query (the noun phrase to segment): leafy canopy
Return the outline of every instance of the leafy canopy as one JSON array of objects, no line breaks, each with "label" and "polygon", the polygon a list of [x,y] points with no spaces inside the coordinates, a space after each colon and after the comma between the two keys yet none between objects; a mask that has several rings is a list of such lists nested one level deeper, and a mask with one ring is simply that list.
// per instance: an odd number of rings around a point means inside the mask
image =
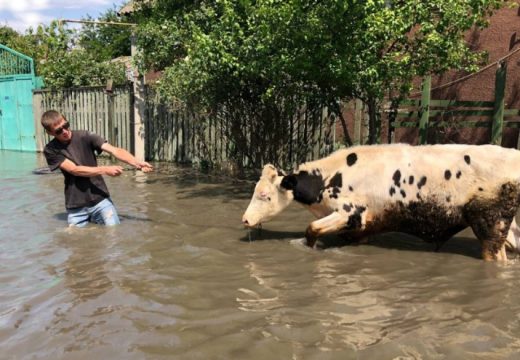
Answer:
[{"label": "leafy canopy", "polygon": [[[44,78],[45,87],[62,88],[78,86],[84,86],[105,85],[108,79],[112,79],[115,84],[126,84],[125,65],[120,62],[109,61],[120,56],[130,55],[130,30],[126,28],[102,26],[88,24],[77,30],[70,29],[65,25],[54,21],[47,25],[39,25],[36,29],[30,28],[26,30],[25,34],[20,34],[6,26],[0,27],[0,42],[17,51],[35,59],[36,74]],[[99,17],[99,21],[116,21],[128,20],[125,18],[119,20],[114,9],[110,9]],[[85,20],[94,20],[89,15]]]},{"label": "leafy canopy", "polygon": [[410,91],[413,77],[455,69],[474,70],[483,57],[469,48],[464,39],[464,33],[473,27],[485,27],[487,17],[505,2],[498,0],[411,0],[407,1],[375,0],[208,0],[196,1],[176,0],[158,0],[154,1],[136,1],[141,7],[140,45],[143,49],[143,67],[165,70],[165,80],[159,89],[168,98],[210,106],[225,103],[239,96],[258,101],[282,97],[314,98],[323,104],[347,98],[380,99],[391,93],[403,94]]}]

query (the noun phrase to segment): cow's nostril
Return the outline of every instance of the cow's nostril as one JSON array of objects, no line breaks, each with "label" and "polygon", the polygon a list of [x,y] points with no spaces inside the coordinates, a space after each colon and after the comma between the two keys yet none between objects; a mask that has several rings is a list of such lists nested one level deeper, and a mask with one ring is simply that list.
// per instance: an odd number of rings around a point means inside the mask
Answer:
[{"label": "cow's nostril", "polygon": [[243,219],[243,221],[242,221],[244,225],[249,225],[249,223],[247,219]]}]

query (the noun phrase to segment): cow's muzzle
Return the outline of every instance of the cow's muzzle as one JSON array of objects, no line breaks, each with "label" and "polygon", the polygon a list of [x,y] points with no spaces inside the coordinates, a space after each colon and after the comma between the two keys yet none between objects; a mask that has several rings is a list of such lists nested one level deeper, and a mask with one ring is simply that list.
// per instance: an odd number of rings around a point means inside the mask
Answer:
[{"label": "cow's muzzle", "polygon": [[252,223],[244,216],[242,219],[242,224],[247,228],[255,228],[260,226],[260,223]]}]

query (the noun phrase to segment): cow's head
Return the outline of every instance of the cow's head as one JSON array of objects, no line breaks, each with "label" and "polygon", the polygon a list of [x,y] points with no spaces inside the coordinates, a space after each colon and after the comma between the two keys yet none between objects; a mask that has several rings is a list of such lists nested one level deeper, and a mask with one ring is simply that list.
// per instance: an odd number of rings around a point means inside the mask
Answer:
[{"label": "cow's head", "polygon": [[256,185],[251,201],[242,218],[243,224],[248,227],[255,227],[271,219],[289,205],[293,198],[292,192],[280,186],[283,178],[283,174],[279,173],[273,165],[268,164],[264,166],[260,179]]}]

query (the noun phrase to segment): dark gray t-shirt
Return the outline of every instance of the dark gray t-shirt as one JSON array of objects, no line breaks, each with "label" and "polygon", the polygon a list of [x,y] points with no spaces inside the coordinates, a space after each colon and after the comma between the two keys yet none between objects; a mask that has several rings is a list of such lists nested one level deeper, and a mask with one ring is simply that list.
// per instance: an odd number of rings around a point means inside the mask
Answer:
[{"label": "dark gray t-shirt", "polygon": [[[106,142],[101,136],[86,131],[81,130],[72,132],[71,143],[64,144],[54,139],[47,144],[44,149],[44,154],[51,171],[56,170],[66,158],[80,166],[97,166],[96,154],[102,153],[101,145]],[[101,176],[86,177],[76,176],[62,170],[65,180],[65,205],[67,209],[71,209],[94,206],[101,201],[110,196],[106,184]]]}]

